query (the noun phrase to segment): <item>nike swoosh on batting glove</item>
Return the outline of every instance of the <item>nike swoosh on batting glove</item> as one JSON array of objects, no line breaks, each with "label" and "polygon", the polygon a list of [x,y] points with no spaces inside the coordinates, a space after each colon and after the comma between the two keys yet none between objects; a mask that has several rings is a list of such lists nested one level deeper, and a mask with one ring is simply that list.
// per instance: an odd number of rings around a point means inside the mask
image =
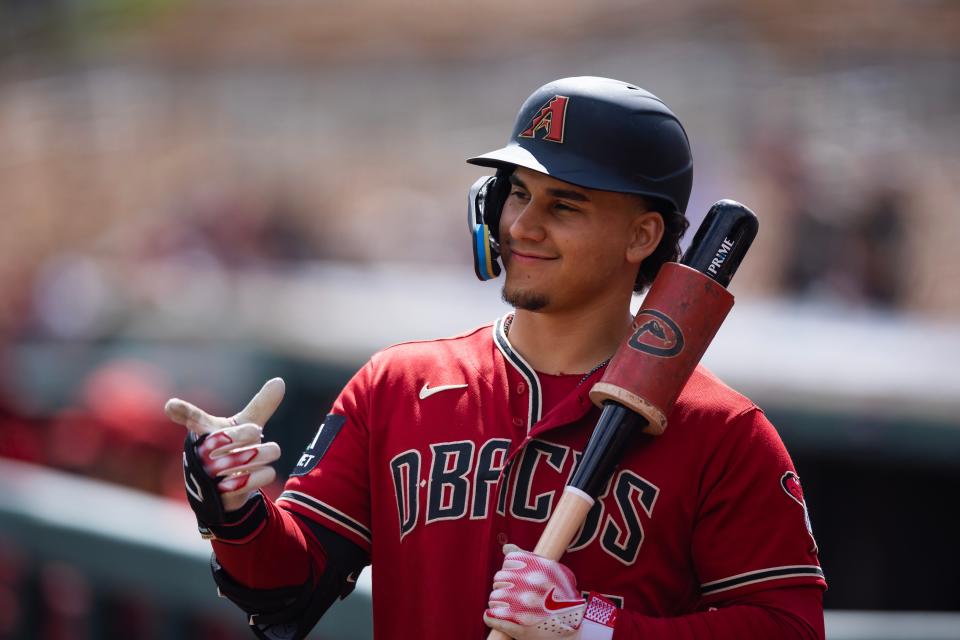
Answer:
[{"label": "nike swoosh on batting glove", "polygon": [[518,640],[549,640],[559,638],[578,638],[587,604],[577,588],[575,577],[570,569],[558,562],[546,559],[512,545],[504,545],[505,559],[501,570],[496,573],[484,620],[489,627],[496,629]]}]

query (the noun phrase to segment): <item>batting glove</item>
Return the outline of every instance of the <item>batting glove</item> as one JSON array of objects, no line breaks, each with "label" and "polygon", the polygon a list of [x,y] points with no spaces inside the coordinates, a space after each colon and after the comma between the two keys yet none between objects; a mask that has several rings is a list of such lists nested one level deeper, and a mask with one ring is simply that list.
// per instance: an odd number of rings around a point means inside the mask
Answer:
[{"label": "batting glove", "polygon": [[613,603],[601,596],[591,594],[589,600],[584,598],[576,586],[575,576],[569,568],[558,562],[546,559],[509,544],[504,546],[505,559],[501,570],[495,574],[493,587],[483,621],[491,628],[498,630],[517,640],[553,640],[560,638],[579,640],[608,640],[612,638],[617,609]]},{"label": "batting glove", "polygon": [[229,418],[211,416],[191,403],[175,398],[168,401],[163,409],[171,420],[188,428],[183,457],[185,489],[189,503],[196,514],[201,533],[205,537],[214,537],[213,529],[222,524],[235,524],[237,513],[259,489],[270,484],[277,477],[271,463],[280,458],[280,447],[274,442],[262,442],[262,428],[282,401],[285,387],[283,379],[275,378],[266,383],[241,412]]}]

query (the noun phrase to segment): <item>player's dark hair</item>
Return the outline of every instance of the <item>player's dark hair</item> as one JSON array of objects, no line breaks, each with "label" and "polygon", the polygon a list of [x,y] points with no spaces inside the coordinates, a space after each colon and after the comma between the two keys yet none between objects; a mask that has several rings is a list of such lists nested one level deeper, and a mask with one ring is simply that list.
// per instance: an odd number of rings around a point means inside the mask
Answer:
[{"label": "player's dark hair", "polygon": [[633,289],[635,293],[640,293],[650,286],[661,268],[666,262],[677,261],[681,256],[680,240],[689,226],[689,220],[674,208],[672,204],[663,199],[637,196],[645,210],[659,212],[664,223],[664,232],[660,242],[652,254],[641,263]]}]

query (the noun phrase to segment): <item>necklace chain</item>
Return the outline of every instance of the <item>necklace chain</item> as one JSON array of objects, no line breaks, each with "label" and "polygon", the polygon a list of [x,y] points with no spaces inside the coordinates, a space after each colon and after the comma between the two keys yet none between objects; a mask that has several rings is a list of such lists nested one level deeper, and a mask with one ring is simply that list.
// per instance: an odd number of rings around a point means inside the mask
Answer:
[{"label": "necklace chain", "polygon": [[[611,358],[608,358],[599,363],[584,375],[578,383],[577,386],[581,385],[584,382],[597,371],[610,362]],[[505,336],[509,336],[509,330],[512,324],[514,317],[513,313],[506,318],[503,328]]]}]

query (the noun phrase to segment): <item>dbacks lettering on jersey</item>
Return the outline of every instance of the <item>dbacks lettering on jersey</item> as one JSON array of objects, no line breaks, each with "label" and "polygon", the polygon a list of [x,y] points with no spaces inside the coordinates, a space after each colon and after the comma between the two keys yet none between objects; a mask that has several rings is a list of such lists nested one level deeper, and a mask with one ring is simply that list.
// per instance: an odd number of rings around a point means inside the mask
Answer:
[{"label": "dbacks lettering on jersey", "polygon": [[[413,448],[391,458],[390,466],[396,497],[400,541],[419,526],[431,526],[446,520],[486,518],[496,495],[497,511],[504,516],[508,510],[512,518],[534,522],[546,522],[564,488],[571,478],[582,453],[566,446],[541,440],[531,440],[516,458],[506,464],[510,441],[494,437],[477,447],[476,443],[466,440],[431,444],[429,455]],[[591,510],[585,523],[568,550],[575,551],[594,544],[626,566],[632,565],[637,559],[644,537],[643,520],[651,519],[659,491],[657,487],[630,470],[621,470],[611,480]]]},{"label": "dbacks lettering on jersey", "polygon": [[509,439],[491,439],[483,444],[475,457],[476,442],[468,440],[430,444],[430,466],[427,478],[422,477],[423,466],[421,452],[415,449],[402,452],[390,460],[390,468],[396,493],[401,540],[417,526],[421,513],[421,490],[425,489],[427,496],[425,524],[466,517],[469,503],[469,518],[482,520],[488,514],[489,499],[504,467],[510,443]]}]

